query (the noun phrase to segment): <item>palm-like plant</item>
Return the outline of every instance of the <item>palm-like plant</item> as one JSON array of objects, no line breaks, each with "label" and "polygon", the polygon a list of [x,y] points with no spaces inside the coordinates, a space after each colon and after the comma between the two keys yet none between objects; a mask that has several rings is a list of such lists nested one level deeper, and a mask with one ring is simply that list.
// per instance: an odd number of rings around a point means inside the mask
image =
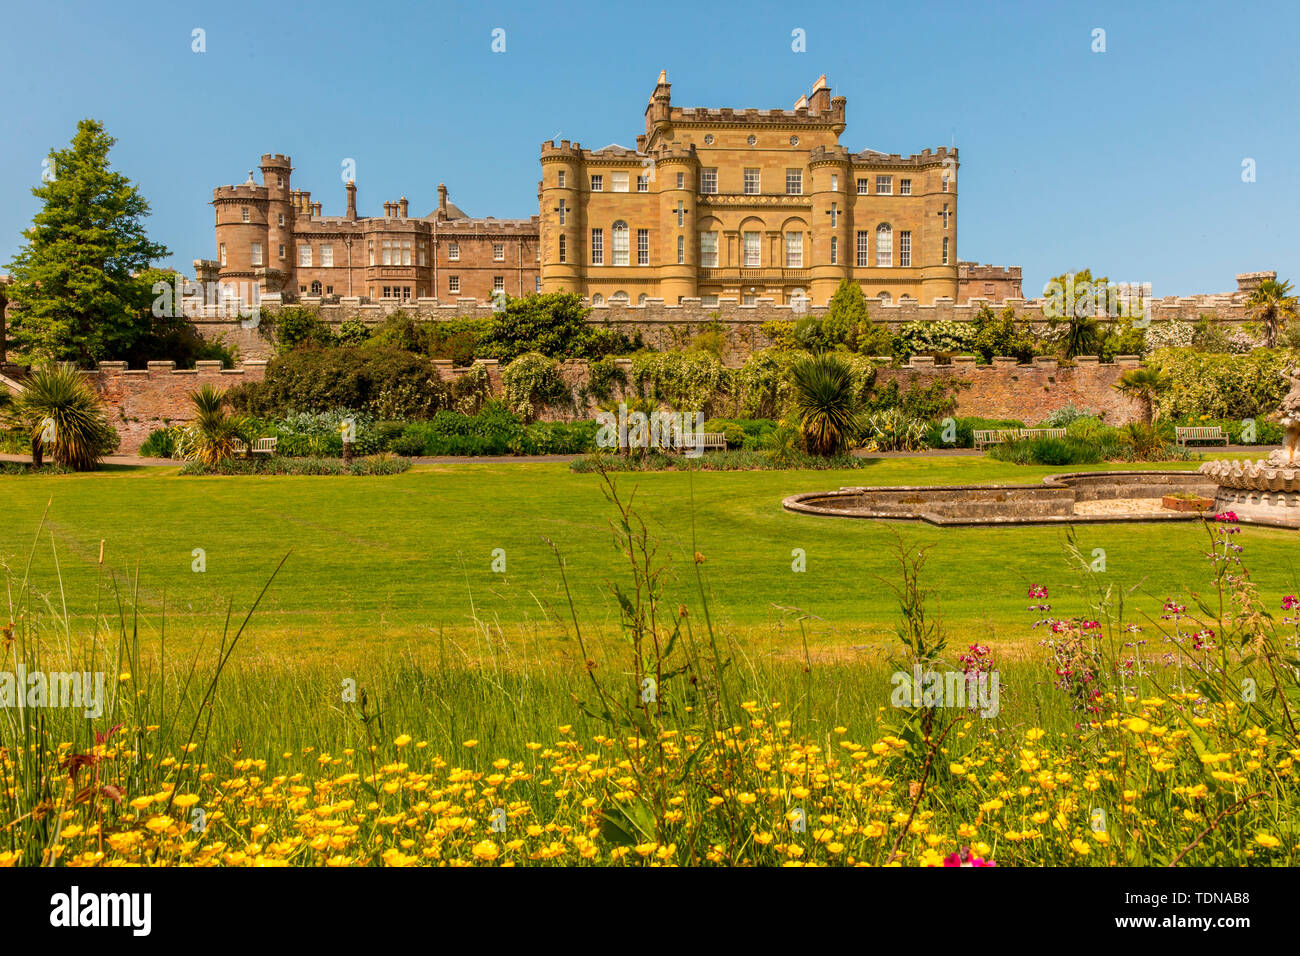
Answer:
[{"label": "palm-like plant", "polygon": [[33,462],[37,467],[42,466],[47,449],[57,463],[78,471],[94,470],[106,452],[114,448],[116,435],[106,419],[102,401],[93,386],[70,364],[59,364],[33,371],[24,383],[24,389],[13,402],[16,416],[30,434]]},{"label": "palm-like plant", "polygon": [[247,442],[247,424],[244,418],[227,414],[224,408],[225,396],[209,383],[189,395],[195,410],[195,418],[182,429],[177,444],[178,455],[188,461],[197,461],[206,466],[214,466],[237,455],[238,442]]},{"label": "palm-like plant", "polygon": [[821,353],[798,361],[791,367],[791,380],[793,388],[793,410],[808,453],[827,456],[842,452],[857,429],[859,402],[855,392],[852,371],[848,365],[833,353]]},{"label": "palm-like plant", "polygon": [[1275,346],[1280,332],[1288,322],[1297,318],[1298,314],[1297,298],[1291,295],[1292,284],[1288,281],[1264,280],[1249,296],[1246,303],[1248,312],[1254,320],[1262,322],[1265,328],[1266,345],[1270,348]]},{"label": "palm-like plant", "polygon": [[1171,383],[1169,378],[1159,367],[1141,367],[1126,371],[1112,387],[1124,394],[1138,400],[1142,407],[1144,423],[1149,427],[1153,421],[1156,402],[1161,394],[1169,389]]}]

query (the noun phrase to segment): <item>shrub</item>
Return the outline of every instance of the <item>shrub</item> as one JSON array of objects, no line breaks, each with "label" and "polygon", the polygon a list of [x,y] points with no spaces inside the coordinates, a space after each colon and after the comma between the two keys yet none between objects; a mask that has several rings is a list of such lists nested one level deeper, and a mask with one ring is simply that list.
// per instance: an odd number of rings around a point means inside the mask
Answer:
[{"label": "shrub", "polygon": [[1057,466],[1095,463],[1103,460],[1101,450],[1096,443],[1068,437],[1064,438],[1040,437],[1031,439],[1008,442],[993,446],[989,451],[989,456],[997,460],[1018,464],[1032,464]]},{"label": "shrub", "polygon": [[935,322],[911,322],[902,326],[895,339],[894,355],[902,361],[915,354],[974,353],[977,329],[973,323],[944,320]]},{"label": "shrub", "polygon": [[510,362],[502,372],[502,381],[506,403],[511,410],[527,421],[531,421],[542,407],[555,404],[572,404],[572,394],[559,372],[555,361],[537,352],[527,352]]},{"label": "shrub", "polygon": [[736,422],[723,419],[711,419],[704,423],[704,431],[711,433],[723,433],[728,449],[744,448],[747,437],[744,427]]},{"label": "shrub", "polygon": [[812,455],[829,456],[841,453],[853,437],[857,427],[856,419],[861,404],[855,392],[852,371],[848,364],[834,354],[825,353],[800,360],[794,366],[791,373],[794,394],[793,410],[806,450]]},{"label": "shrub", "polygon": [[633,357],[631,376],[633,386],[641,397],[666,405],[675,411],[686,412],[700,412],[708,416],[717,410],[731,390],[734,371],[724,368],[716,356],[700,350],[663,352],[641,352]]},{"label": "shrub", "polygon": [[316,476],[378,476],[399,474],[409,469],[412,462],[407,458],[390,455],[374,455],[355,459],[347,465],[337,458],[295,458],[277,457],[245,459],[230,459],[210,464],[194,461],[188,462],[179,473],[186,476],[275,475]]},{"label": "shrub", "polygon": [[945,441],[946,420],[941,420],[930,423],[926,429],[925,444],[930,447],[939,448],[974,448],[974,430],[981,430],[1024,428],[1026,423],[1018,420],[1004,419],[991,419],[979,417],[962,417],[953,419],[952,441]]},{"label": "shrub", "polygon": [[972,350],[988,364],[996,356],[1009,356],[1017,358],[1019,362],[1029,362],[1039,352],[1040,344],[1027,323],[1016,324],[1014,306],[1006,306],[1000,314],[995,315],[988,303],[983,303],[973,320],[973,339],[971,344]]},{"label": "shrub", "polygon": [[1071,401],[1050,413],[1042,422],[1042,427],[1049,428],[1063,428],[1080,419],[1092,417],[1096,417],[1096,413],[1092,411],[1075,407]]},{"label": "shrub", "polygon": [[275,313],[272,321],[261,326],[273,337],[277,353],[284,354],[305,345],[327,346],[333,344],[333,336],[326,324],[320,320],[318,311],[313,308],[292,305],[283,307]]},{"label": "shrub", "polygon": [[898,406],[865,416],[862,426],[862,435],[871,450],[886,451],[913,451],[926,447],[927,423],[921,420],[908,417]]},{"label": "shrub", "polygon": [[203,466],[212,467],[235,456],[237,443],[249,441],[248,420],[245,416],[231,415],[225,410],[226,396],[208,383],[189,394],[196,416],[179,432],[175,452],[180,457]]},{"label": "shrub", "polygon": [[335,344],[346,347],[360,345],[369,340],[372,334],[370,329],[361,319],[351,318],[342,322],[335,336]]},{"label": "shrub", "polygon": [[495,314],[484,330],[476,350],[479,357],[494,357],[506,363],[526,352],[535,351],[552,358],[596,358],[611,354],[625,354],[640,348],[639,336],[631,338],[608,324],[594,325],[586,321],[592,310],[583,306],[581,297],[573,293],[532,294],[508,300],[503,310]]},{"label": "shrub", "polygon": [[237,386],[228,393],[234,410],[265,416],[282,416],[299,412],[315,412],[345,408],[387,419],[424,419],[450,404],[451,394],[428,359],[409,352],[369,344],[365,346],[327,349],[303,348],[278,357],[268,365],[265,381]]},{"label": "shrub", "polygon": [[1286,353],[1280,350],[1256,349],[1241,355],[1205,353],[1190,348],[1162,349],[1152,356],[1170,378],[1170,387],[1161,400],[1162,414],[1172,418],[1207,416],[1226,419],[1260,418],[1276,411],[1291,386],[1285,373]]},{"label": "shrub", "polygon": [[139,456],[149,458],[176,458],[177,429],[168,427],[152,430],[139,450]]},{"label": "shrub", "polygon": [[591,402],[608,402],[613,394],[615,385],[626,388],[627,378],[623,369],[614,358],[608,356],[591,361],[588,366],[588,378],[580,393],[581,402],[584,407]]},{"label": "shrub", "polygon": [[93,386],[70,364],[59,364],[33,371],[24,383],[25,389],[13,401],[14,413],[30,437],[33,462],[39,466],[47,449],[55,462],[78,471],[97,469],[102,458],[116,450],[119,442],[118,434],[107,422],[102,401]]}]

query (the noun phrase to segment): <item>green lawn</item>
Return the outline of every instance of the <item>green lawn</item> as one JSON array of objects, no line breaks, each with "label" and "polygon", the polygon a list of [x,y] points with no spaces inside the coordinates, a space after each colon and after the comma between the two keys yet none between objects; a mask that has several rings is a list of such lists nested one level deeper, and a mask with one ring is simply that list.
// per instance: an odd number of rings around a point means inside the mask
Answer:
[{"label": "green lawn", "polygon": [[[123,580],[138,569],[145,636],[154,637],[165,598],[168,640],[184,645],[218,635],[227,600],[245,610],[282,556],[292,553],[260,610],[240,657],[329,661],[341,655],[400,648],[480,656],[490,649],[473,621],[488,622],[496,636],[490,650],[542,659],[569,648],[551,613],[566,606],[547,536],[562,550],[581,619],[593,632],[615,635],[616,609],[607,584],[628,579],[608,531],[612,512],[595,475],[573,475],[563,463],[418,466],[406,475],[377,478],[268,477],[180,478],[173,469],[117,469],[98,474],[43,478],[0,477],[0,553],[15,589],[48,502],[45,531],[34,550],[32,578],[55,606],[64,599],[74,617],[92,613],[100,574]],[[1063,528],[940,529],[921,524],[821,518],[786,513],[779,504],[785,495],[855,484],[1024,483],[1061,469],[1016,467],[977,457],[883,459],[859,471],[807,472],[656,473],[620,476],[621,487],[637,487],[637,500],[672,563],[669,598],[700,612],[690,555],[702,552],[713,620],[759,652],[802,652],[795,607],[814,617],[807,624],[813,654],[836,657],[893,634],[896,535],[931,548],[927,579],[955,641],[1027,645],[1040,635],[1028,628],[1026,586],[1048,584],[1058,614],[1078,610],[1079,576],[1066,565]],[[1108,581],[1137,590],[1131,601],[1157,615],[1162,599],[1207,584],[1206,537],[1200,524],[1079,526],[1082,549],[1105,548]],[[1267,603],[1294,591],[1295,532],[1249,528],[1238,537]],[[791,571],[794,548],[807,552],[807,573]],[[491,571],[494,548],[506,551],[506,573]],[[191,570],[195,548],[206,552],[206,572]],[[103,570],[97,566],[101,538],[107,542]],[[56,553],[65,592],[60,597],[54,563]]]}]

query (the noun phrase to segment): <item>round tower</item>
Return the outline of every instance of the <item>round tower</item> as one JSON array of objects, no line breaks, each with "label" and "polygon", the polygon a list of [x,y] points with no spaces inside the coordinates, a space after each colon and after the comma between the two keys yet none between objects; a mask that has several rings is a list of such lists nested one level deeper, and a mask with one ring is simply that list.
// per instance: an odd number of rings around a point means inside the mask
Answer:
[{"label": "round tower", "polygon": [[699,165],[694,145],[688,147],[674,146],[663,148],[655,155],[655,177],[660,184],[659,259],[659,293],[666,304],[675,305],[684,297],[698,296],[698,221],[696,205]]},{"label": "round tower", "polygon": [[580,144],[562,140],[557,148],[552,141],[543,143],[541,153],[542,177],[539,192],[541,263],[542,292],[582,292],[586,245],[583,240],[584,234],[585,211],[580,199],[583,168]]},{"label": "round tower", "polygon": [[[290,158],[280,154],[264,154],[261,158],[261,169],[267,196],[267,247],[264,258],[264,265],[268,268],[281,272],[283,277],[281,287],[297,288],[293,283],[296,258],[293,247],[294,212],[291,200],[291,175],[293,171]],[[282,245],[285,251],[284,258],[280,257],[279,251]]]},{"label": "round tower", "polygon": [[932,303],[935,298],[947,296],[956,301],[958,292],[957,207],[957,150],[941,147],[936,151],[938,163],[925,169],[926,189],[924,243],[926,255],[921,261],[921,302]]},{"label": "round tower", "polygon": [[[812,193],[812,243],[808,258],[812,262],[809,295],[813,304],[828,304],[841,280],[850,276],[852,225],[848,190],[851,182],[851,164],[847,147],[837,146],[815,147],[810,153],[809,168]],[[837,250],[832,264],[832,238]]]},{"label": "round tower", "polygon": [[256,270],[266,267],[276,249],[269,247],[267,187],[255,183],[251,169],[248,181],[241,184],[215,188],[212,194],[216,217],[218,279],[223,288],[222,298],[238,291],[241,301],[250,302],[255,298],[251,290],[257,281]]}]

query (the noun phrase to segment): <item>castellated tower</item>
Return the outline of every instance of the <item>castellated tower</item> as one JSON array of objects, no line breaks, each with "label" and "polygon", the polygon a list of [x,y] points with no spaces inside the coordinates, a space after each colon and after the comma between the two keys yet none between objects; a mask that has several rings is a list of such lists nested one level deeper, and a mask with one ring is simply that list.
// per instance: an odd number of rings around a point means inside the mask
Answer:
[{"label": "castellated tower", "polygon": [[828,303],[842,280],[850,276],[853,248],[852,212],[848,200],[852,177],[851,155],[845,146],[833,145],[810,149],[809,160],[810,188],[812,195],[812,240],[809,294],[813,303]]},{"label": "castellated tower", "polygon": [[676,304],[684,297],[697,296],[698,242],[696,233],[698,221],[696,202],[699,165],[693,145],[686,146],[674,145],[661,147],[654,155],[655,177],[659,184],[659,234],[662,238],[660,250],[661,258],[659,293],[666,303]]},{"label": "castellated tower", "polygon": [[544,144],[541,151],[542,179],[539,187],[543,291],[577,291],[597,306],[618,301],[634,304],[660,298],[669,307],[698,297],[705,308],[730,300],[742,304],[826,304],[844,278],[858,283],[866,296],[891,303],[905,297],[925,304],[957,294],[956,201],[956,151],[945,148],[907,156],[870,149],[853,150],[839,141],[846,128],[847,99],[834,95],[824,74],[788,109],[724,109],[674,106],[666,72],[660,73],[644,110],[644,132],[637,135],[635,149],[615,143],[586,151],[576,143]]},{"label": "castellated tower", "polygon": [[[261,158],[261,168],[267,196],[267,243],[264,259],[270,281],[265,282],[263,291],[271,292],[292,286],[294,278],[293,240],[294,212],[290,199],[292,167],[290,157],[278,154],[264,154]],[[279,272],[278,278],[269,276],[270,271]]]},{"label": "castellated tower", "polygon": [[580,144],[562,140],[557,148],[553,142],[543,143],[541,158],[543,179],[539,185],[539,203],[542,211],[540,241],[543,249],[541,274],[543,287],[549,291],[581,292],[582,265],[587,261],[587,248],[585,242],[585,203],[581,202],[583,168]]},{"label": "castellated tower", "polygon": [[[921,261],[922,301],[930,301],[939,296],[958,297],[957,201],[957,150],[939,147],[933,157],[939,165],[927,164],[924,173],[925,192],[924,225],[922,232],[922,248],[939,251],[937,258],[933,256]],[[930,158],[930,150],[924,150],[922,156]]]},{"label": "castellated tower", "polygon": [[267,187],[255,183],[250,169],[248,181],[237,185],[218,187],[212,191],[216,220],[218,279],[223,288],[222,298],[238,293],[241,300],[247,302],[255,298],[251,291],[258,283],[258,270],[265,270],[273,251],[269,247],[268,216],[274,221],[270,210]]}]

